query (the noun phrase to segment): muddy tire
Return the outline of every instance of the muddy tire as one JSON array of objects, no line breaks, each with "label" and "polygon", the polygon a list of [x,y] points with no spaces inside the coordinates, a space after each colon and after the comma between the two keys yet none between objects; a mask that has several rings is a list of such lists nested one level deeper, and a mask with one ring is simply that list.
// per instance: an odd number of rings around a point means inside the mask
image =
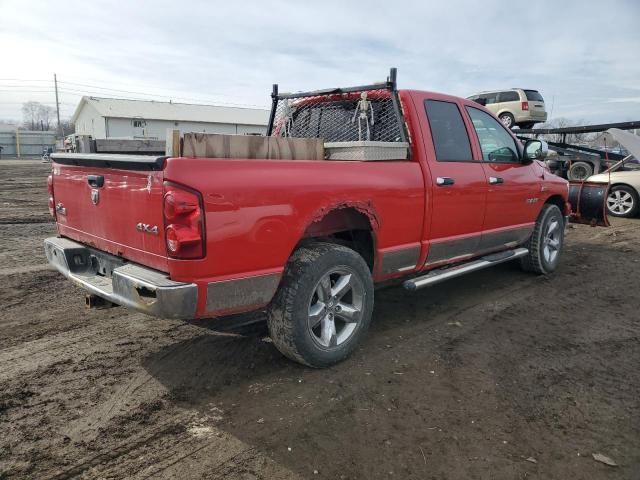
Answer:
[{"label": "muddy tire", "polygon": [[579,162],[581,161],[572,163],[568,171],[567,176],[568,180],[573,181],[584,181],[588,178],[593,175],[593,166],[586,162]]},{"label": "muddy tire", "polygon": [[549,274],[556,270],[562,250],[564,239],[564,218],[560,210],[556,205],[546,204],[542,209],[536,222],[533,233],[525,246],[529,249],[529,254],[521,258],[521,266],[524,271],[533,272],[540,274]]},{"label": "muddy tire", "polygon": [[359,254],[345,246],[318,242],[296,249],[286,268],[280,287],[268,309],[268,325],[271,338],[280,352],[290,359],[314,368],[325,368],[341,361],[348,357],[365,334],[370,324],[374,301],[373,281],[368,266]]}]

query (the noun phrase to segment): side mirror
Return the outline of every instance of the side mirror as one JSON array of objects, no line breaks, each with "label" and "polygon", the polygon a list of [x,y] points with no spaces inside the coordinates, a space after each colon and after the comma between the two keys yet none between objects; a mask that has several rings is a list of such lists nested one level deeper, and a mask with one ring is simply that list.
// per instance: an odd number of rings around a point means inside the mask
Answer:
[{"label": "side mirror", "polygon": [[547,156],[549,151],[547,142],[541,140],[535,139],[527,140],[524,146],[524,153],[523,160],[530,163],[534,160],[544,160]]}]

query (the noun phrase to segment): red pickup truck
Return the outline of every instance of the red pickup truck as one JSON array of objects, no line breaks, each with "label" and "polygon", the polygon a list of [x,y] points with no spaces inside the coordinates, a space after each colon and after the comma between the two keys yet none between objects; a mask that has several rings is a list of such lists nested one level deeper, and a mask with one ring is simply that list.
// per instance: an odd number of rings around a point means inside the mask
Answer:
[{"label": "red pickup truck", "polygon": [[505,261],[518,259],[525,270],[547,275],[556,269],[563,244],[564,228],[570,211],[567,181],[551,174],[541,161],[546,145],[535,139],[523,145],[486,108],[465,99],[424,91],[396,90],[394,74],[386,83],[360,87],[281,95],[274,87],[274,103],[268,133],[273,137],[323,138],[328,153],[341,141],[358,159],[315,158],[311,159],[158,157],[137,155],[54,154],[49,186],[49,209],[56,219],[59,236],[45,239],[46,254],[52,266],[93,295],[156,316],[176,318],[203,318],[267,308],[270,334],[276,347],[289,358],[314,367],[326,367],[347,357],[369,327],[374,303],[374,283],[400,279],[406,289],[413,290]]}]

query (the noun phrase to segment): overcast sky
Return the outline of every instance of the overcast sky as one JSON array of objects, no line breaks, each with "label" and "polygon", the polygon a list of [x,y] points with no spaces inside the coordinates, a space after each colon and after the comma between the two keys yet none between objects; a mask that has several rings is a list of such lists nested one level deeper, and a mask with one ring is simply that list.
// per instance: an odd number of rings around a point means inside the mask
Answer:
[{"label": "overcast sky", "polygon": [[229,103],[268,106],[271,83],[279,83],[285,92],[383,81],[390,66],[398,67],[398,87],[430,90],[465,96],[480,90],[519,87],[539,89],[552,116],[592,122],[640,120],[640,1],[455,1],[436,2],[418,1],[314,2],[269,0],[261,2],[224,1],[59,1],[0,0],[0,119],[21,119],[21,102],[35,99],[53,105],[53,73],[60,79],[62,117],[70,117],[82,93],[198,103]]}]

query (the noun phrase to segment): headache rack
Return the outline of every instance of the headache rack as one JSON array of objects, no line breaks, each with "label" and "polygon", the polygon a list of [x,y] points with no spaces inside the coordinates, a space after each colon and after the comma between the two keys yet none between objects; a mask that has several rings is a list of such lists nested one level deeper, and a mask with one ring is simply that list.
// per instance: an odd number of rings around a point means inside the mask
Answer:
[{"label": "headache rack", "polygon": [[318,138],[323,140],[327,159],[344,160],[381,160],[404,159],[408,157],[409,148],[405,123],[401,111],[396,84],[397,69],[391,67],[387,82],[353,87],[324,89],[308,92],[280,93],[277,84],[273,84],[272,105],[267,132],[267,136],[278,137],[305,138]]}]

